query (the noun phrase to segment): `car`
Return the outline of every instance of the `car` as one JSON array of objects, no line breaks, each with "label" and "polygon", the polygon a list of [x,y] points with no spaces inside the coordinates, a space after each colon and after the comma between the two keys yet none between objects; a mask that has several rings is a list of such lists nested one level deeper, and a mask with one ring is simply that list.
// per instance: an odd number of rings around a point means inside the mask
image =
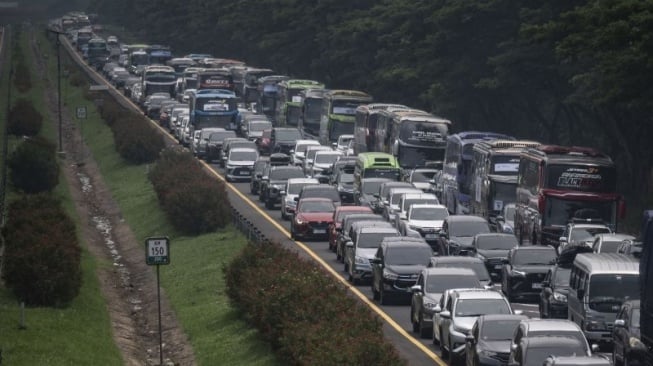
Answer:
[{"label": "car", "polygon": [[259,152],[263,155],[268,155],[272,153],[271,138],[272,133],[272,129],[268,129],[263,131],[261,136],[255,140],[256,145],[258,146]]},{"label": "car", "polygon": [[227,158],[231,149],[238,148],[249,148],[254,149],[258,151],[257,147],[253,141],[246,140],[245,138],[233,138],[225,139],[223,144],[223,148],[221,154],[221,165],[223,168],[226,164]]},{"label": "car", "polygon": [[349,148],[350,142],[355,139],[353,134],[341,134],[343,135],[339,135],[337,141],[332,144],[332,146],[334,150],[342,152],[344,154],[346,154]]},{"label": "car", "polygon": [[438,250],[439,255],[467,255],[473,252],[472,241],[477,234],[490,233],[490,229],[488,221],[482,217],[467,215],[450,215],[444,220],[442,229],[439,233],[438,246]]},{"label": "car", "polygon": [[[335,185],[337,183],[335,181],[337,176],[342,173],[354,175],[355,169],[356,157],[350,156],[340,155],[334,163],[329,167],[323,170],[322,173],[324,175],[329,176],[329,184]],[[353,190],[353,183],[352,185],[352,192]]]},{"label": "car", "polygon": [[407,193],[421,194],[424,193],[420,190],[411,186],[410,188],[393,188],[388,191],[386,198],[383,202],[384,204],[383,212],[383,216],[390,222],[395,223],[400,201],[403,195]]},{"label": "car", "polygon": [[[191,150],[195,156],[196,156],[200,159],[206,159],[210,135],[215,132],[226,132],[225,128],[217,128],[213,127],[211,128],[206,128],[194,131],[195,134],[199,133],[196,137],[195,135],[193,141],[191,144]],[[195,140],[195,137],[198,138]]]},{"label": "car", "polygon": [[511,349],[516,349],[523,340],[527,338],[550,337],[563,337],[575,340],[581,344],[582,352],[579,354],[591,356],[593,351],[598,349],[597,345],[590,346],[580,327],[575,323],[569,320],[563,319],[527,319],[519,322],[511,339]]},{"label": "car", "polygon": [[296,128],[284,127],[273,127],[272,132],[270,136],[270,140],[271,152],[280,152],[285,154],[289,154],[292,149],[294,148],[296,141],[303,138],[300,130]]},{"label": "car", "polygon": [[266,167],[269,165],[269,161],[260,157],[255,163],[252,170],[252,178],[250,182],[250,193],[257,195],[259,194],[260,187],[260,183],[261,179]]},{"label": "car", "polygon": [[618,254],[623,254],[631,256],[638,258],[640,257],[643,249],[643,244],[641,241],[627,240],[621,243],[618,248],[617,251]]},{"label": "car", "polygon": [[559,245],[558,250],[561,251],[568,245],[573,244],[578,244],[582,243],[590,247],[593,245],[594,236],[598,234],[609,234],[614,232],[608,226],[601,222],[596,222],[596,220],[586,219],[575,219],[568,223],[559,239]]},{"label": "car", "polygon": [[359,284],[363,281],[369,281],[372,277],[372,270],[370,260],[374,258],[377,250],[384,238],[401,236],[397,230],[391,227],[377,226],[381,222],[371,223],[363,221],[352,225],[352,231],[351,240],[345,243],[344,266],[344,270],[347,274],[348,280],[355,285]]},{"label": "car", "polygon": [[517,326],[521,320],[527,319],[525,315],[505,314],[492,314],[490,315],[483,315],[479,317],[469,333],[466,337],[465,348],[465,354],[466,366],[494,366],[507,365],[511,349],[511,339]]},{"label": "car", "polygon": [[406,220],[409,208],[414,204],[431,204],[436,205],[440,203],[437,198],[434,194],[428,193],[406,193],[400,197],[397,210],[394,216],[394,223],[397,228],[401,228],[405,220]]},{"label": "car", "polygon": [[228,182],[244,180],[250,180],[252,176],[253,167],[259,156],[258,150],[254,148],[230,148],[226,164],[225,175]]},{"label": "car", "polygon": [[420,189],[426,193],[434,193],[434,178],[440,170],[431,168],[416,168],[410,171],[407,181],[417,188]]},{"label": "car", "polygon": [[548,356],[541,366],[611,366],[613,365],[607,357],[603,357],[603,355],[598,355],[588,356],[577,355],[573,356]]},{"label": "car", "polygon": [[456,365],[464,358],[465,354],[466,337],[469,333],[479,316],[491,314],[514,314],[509,302],[502,294],[496,291],[479,289],[471,290],[464,290],[454,289],[450,295],[444,308],[435,307],[434,311],[439,313],[441,320],[439,330],[441,333],[439,337],[440,343],[440,348],[443,358],[448,358],[450,365]]},{"label": "car", "polygon": [[412,286],[415,284],[421,269],[426,268],[431,256],[431,247],[422,239],[403,237],[384,238],[374,257],[371,261],[372,267],[372,276],[371,287],[374,300],[378,300],[381,305],[388,305],[391,296],[402,297],[407,297],[412,295]]},{"label": "car", "polygon": [[332,223],[329,227],[329,249],[335,253],[336,249],[337,239],[341,232],[343,219],[346,216],[352,214],[373,214],[372,210],[368,207],[358,206],[344,206],[340,205],[342,206],[338,206],[334,212]]},{"label": "car", "polygon": [[[284,190],[288,179],[295,178],[304,178],[303,173],[299,167],[285,165],[275,166],[270,163],[263,173],[261,178],[259,200],[265,203],[265,207],[268,209],[274,209],[278,203],[281,203],[281,197],[285,194]],[[307,187],[302,187],[302,191]]]},{"label": "car", "polygon": [[244,123],[245,128],[244,135],[249,141],[254,141],[263,135],[263,131],[267,130],[272,128],[272,123],[265,116],[261,115],[256,115],[245,118]]},{"label": "car", "polygon": [[625,234],[617,233],[612,233],[608,234],[598,234],[594,236],[594,240],[592,246],[593,251],[596,253],[617,253],[617,251],[622,242],[629,240],[633,241],[636,239],[634,236]]},{"label": "car", "polygon": [[294,214],[297,202],[294,197],[298,197],[298,195],[302,188],[307,185],[314,185],[319,183],[316,179],[310,178],[292,178],[287,180],[285,189],[283,191],[284,193],[281,198],[281,216],[283,220],[287,220]]},{"label": "car", "polygon": [[305,197],[322,197],[331,199],[336,206],[340,206],[341,204],[340,196],[336,188],[327,184],[320,184],[316,185],[312,185],[303,187],[300,192],[298,196],[297,201]]},{"label": "car", "polygon": [[647,348],[641,340],[640,329],[640,300],[630,300],[623,303],[615,321],[612,334],[613,344],[612,359],[614,366],[618,366],[638,364],[645,364]]},{"label": "car", "polygon": [[410,316],[413,332],[418,333],[421,338],[432,338],[434,310],[440,300],[440,298],[447,289],[454,288],[458,288],[481,287],[476,274],[473,270],[466,268],[426,268],[421,271],[416,283],[412,288],[412,294]]},{"label": "car", "polygon": [[472,254],[484,261],[486,267],[492,278],[493,282],[501,283],[502,268],[505,261],[507,260],[509,251],[518,245],[517,239],[513,234],[501,233],[484,233],[475,235],[472,241]]},{"label": "car", "polygon": [[353,187],[354,179],[353,171],[349,172],[344,170],[340,170],[336,175],[334,185],[339,193],[342,204],[349,205],[353,205],[354,203]]},{"label": "car", "polygon": [[549,270],[556,262],[557,254],[555,249],[551,246],[520,246],[510,250],[507,261],[502,268],[502,291],[508,298],[511,302],[518,298],[522,298],[526,297],[535,298],[539,295],[543,287],[542,283],[546,274]]},{"label": "car", "polygon": [[574,338],[562,337],[541,336],[525,338],[511,351],[508,364],[516,366],[530,366],[541,365],[551,356],[573,356],[584,355],[583,343]]},{"label": "car", "polygon": [[225,139],[230,138],[235,138],[236,136],[235,132],[230,130],[225,130],[223,131],[219,131],[213,132],[209,135],[209,139],[207,142],[206,153],[205,160],[210,163],[211,162],[219,159],[222,150],[223,144]]},{"label": "car", "polygon": [[426,240],[435,250],[439,232],[441,229],[444,221],[449,215],[448,211],[445,206],[439,204],[419,203],[415,203],[410,206],[406,215],[406,219],[401,221],[399,225],[399,230],[404,235],[408,235],[408,232],[416,232]]},{"label": "car", "polygon": [[302,167],[306,176],[308,177],[312,177],[312,167],[316,153],[319,151],[325,151],[333,153],[332,149],[326,146],[320,145],[310,145],[306,147],[306,148]]},{"label": "car", "polygon": [[[407,182],[402,182],[391,180],[387,182],[383,182],[379,187],[379,191],[373,195],[375,199],[369,203],[375,213],[383,214],[385,207],[388,204],[387,200],[387,196],[390,190],[394,188],[405,188],[416,189],[413,185]],[[380,178],[383,179],[389,179],[387,178]],[[364,180],[361,178],[361,182]]]},{"label": "car", "polygon": [[349,233],[352,226],[355,222],[362,221],[366,221],[387,222],[379,215],[367,213],[362,214],[358,213],[346,214],[348,215],[343,216],[341,225],[341,229],[336,239],[336,250],[335,248],[336,255],[336,259],[341,262],[344,262],[344,257],[346,241],[347,242],[351,240]]},{"label": "car", "polygon": [[296,141],[294,148],[289,152],[292,157],[293,165],[304,166],[305,153],[308,146],[320,146],[319,141],[310,139],[301,139]]},{"label": "car", "polygon": [[387,182],[391,182],[391,180],[384,178],[360,178],[360,186],[359,190],[354,189],[354,200],[357,205],[363,206],[367,206],[374,210],[376,203],[380,185]]},{"label": "car", "polygon": [[508,203],[503,206],[500,214],[495,217],[495,231],[501,233],[505,233],[514,234],[514,219],[516,207],[514,203]]},{"label": "car", "polygon": [[298,201],[296,212],[291,221],[290,232],[291,239],[305,239],[326,238],[328,226],[332,219],[335,208],[333,201],[327,198],[305,198]]},{"label": "car", "polygon": [[480,259],[475,257],[457,256],[435,256],[430,259],[429,267],[438,268],[466,268],[474,271],[480,283],[483,287],[488,289],[492,288],[492,279],[485,266],[484,262]]},{"label": "car", "polygon": [[540,318],[544,319],[549,318],[568,319],[568,303],[567,298],[569,291],[571,268],[567,266],[556,264],[548,271],[542,283],[542,289],[540,293],[538,307]]}]

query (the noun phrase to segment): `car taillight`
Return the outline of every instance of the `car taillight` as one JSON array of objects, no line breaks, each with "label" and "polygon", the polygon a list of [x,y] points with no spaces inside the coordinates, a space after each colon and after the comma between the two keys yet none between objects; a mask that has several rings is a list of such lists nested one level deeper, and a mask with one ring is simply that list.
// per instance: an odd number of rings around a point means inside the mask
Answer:
[{"label": "car taillight", "polygon": [[540,194],[538,198],[538,210],[541,215],[544,215],[546,202],[546,197],[542,194]]}]

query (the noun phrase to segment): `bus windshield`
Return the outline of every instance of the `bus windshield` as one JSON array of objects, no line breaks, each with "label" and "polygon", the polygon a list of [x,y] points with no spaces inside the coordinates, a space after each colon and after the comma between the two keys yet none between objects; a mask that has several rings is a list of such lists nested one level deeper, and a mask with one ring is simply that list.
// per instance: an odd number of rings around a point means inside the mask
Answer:
[{"label": "bus windshield", "polygon": [[549,165],[546,169],[546,188],[599,193],[611,193],[616,191],[616,167],[603,167],[583,165]]},{"label": "bus windshield", "polygon": [[322,99],[314,98],[309,98],[304,100],[304,114],[303,118],[305,123],[319,123],[322,106]]},{"label": "bus windshield", "polygon": [[370,178],[374,177],[381,178],[386,178],[394,180],[399,180],[400,174],[399,169],[393,168],[368,168],[364,170],[363,177],[366,178]]},{"label": "bus windshield", "polygon": [[448,135],[448,125],[443,123],[438,123],[419,121],[402,121],[400,125],[399,136],[400,140],[409,144],[425,146],[431,146],[434,142],[441,141]]},{"label": "bus windshield", "polygon": [[410,167],[410,168],[414,167],[425,166],[426,161],[434,161],[443,160],[445,149],[441,148],[436,148],[433,146],[428,147],[424,146],[423,147],[401,146],[399,150],[398,159],[400,162],[401,166],[405,168]]},{"label": "bus windshield", "polygon": [[491,174],[513,176],[517,176],[519,167],[520,158],[518,155],[514,156],[506,155],[500,155],[492,157],[491,162]]},{"label": "bus windshield", "polygon": [[[355,116],[356,108],[363,102],[338,100],[334,100],[332,103],[332,114],[341,115],[351,116]],[[353,128],[352,131],[353,133]]]},{"label": "bus windshield", "polygon": [[333,120],[331,120],[331,130],[329,135],[332,142],[336,142],[338,136],[345,134],[353,134],[354,130],[354,122],[344,122]]},{"label": "bus windshield", "polygon": [[236,105],[235,99],[213,98],[198,98],[195,102],[195,106],[196,110],[208,112],[223,112],[236,110],[237,106]]},{"label": "bus windshield", "polygon": [[495,211],[499,211],[503,209],[503,206],[509,203],[514,203],[516,200],[516,183],[505,183],[493,182],[493,208]]},{"label": "bus windshield", "polygon": [[565,226],[572,218],[577,217],[576,213],[580,210],[584,210],[584,212],[593,212],[589,217],[599,219],[606,223],[616,223],[616,202],[612,201],[601,202],[597,201],[565,200],[548,196],[545,205],[545,220],[544,224],[548,226]]}]

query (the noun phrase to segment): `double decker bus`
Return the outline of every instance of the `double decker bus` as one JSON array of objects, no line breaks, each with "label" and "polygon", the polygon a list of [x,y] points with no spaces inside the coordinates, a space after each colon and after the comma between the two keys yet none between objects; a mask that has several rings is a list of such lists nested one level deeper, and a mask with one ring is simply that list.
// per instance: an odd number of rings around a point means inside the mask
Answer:
[{"label": "double decker bus", "polygon": [[278,85],[278,102],[276,106],[276,116],[275,120],[279,125],[298,126],[301,112],[301,92],[306,89],[324,89],[324,84],[314,80],[294,79],[290,79],[282,81]]},{"label": "double decker bus", "polygon": [[222,89],[201,89],[193,92],[190,97],[189,104],[189,121],[191,125],[191,137],[193,131],[205,128],[212,128],[216,127],[231,130],[235,130],[236,126],[236,118],[238,114],[237,103],[238,99],[233,91]]},{"label": "double decker bus", "polygon": [[218,89],[234,91],[234,84],[232,75],[229,70],[222,68],[204,68],[197,71],[197,83],[196,90],[209,89]]},{"label": "double decker bus", "polygon": [[269,69],[261,68],[250,68],[252,67],[246,69],[244,73],[243,78],[242,93],[241,93],[244,103],[256,103],[259,97],[258,90],[259,80],[264,77],[273,75],[273,70]]},{"label": "double decker bus", "polygon": [[515,203],[518,171],[521,153],[526,148],[533,148],[539,146],[540,142],[521,140],[494,140],[476,143],[473,148],[473,154],[471,166],[471,191],[473,195],[471,202],[471,214],[486,218],[491,226],[496,226],[496,218],[507,204]]},{"label": "double decker bus", "polygon": [[397,104],[377,103],[370,104],[357,106],[354,125],[354,153],[357,154],[363,152],[372,152],[377,151],[376,135],[378,118],[381,111],[390,109],[394,110],[409,109],[407,106]]},{"label": "double decker bus", "polygon": [[575,218],[589,218],[601,220],[613,230],[617,230],[618,219],[625,215],[625,206],[622,196],[616,192],[617,176],[615,165],[611,158],[597,150],[583,147],[568,147],[552,145],[543,145],[527,149],[521,152],[516,193],[515,232],[520,244],[527,240],[534,244],[558,246],[560,237],[567,223]]},{"label": "double decker bus", "polygon": [[424,166],[429,162],[438,161],[443,161],[446,142],[449,132],[451,121],[420,110],[389,108],[379,113],[376,129],[378,135],[377,144],[378,148],[395,155],[403,169],[411,169]]},{"label": "double decker bus", "polygon": [[276,106],[278,103],[278,92],[279,88],[278,84],[283,81],[289,79],[289,77],[284,75],[272,75],[260,78],[258,84],[258,98],[256,104],[256,108],[257,112],[266,115],[271,121],[275,122],[276,112]]},{"label": "double decker bus", "polygon": [[298,127],[306,136],[316,136],[319,134],[320,126],[320,118],[325,95],[329,91],[326,89],[304,89],[300,94],[301,99],[300,106],[300,117]]},{"label": "double decker bus", "polygon": [[154,93],[161,92],[169,93],[171,97],[174,97],[176,92],[176,84],[177,80],[174,69],[168,66],[153,65],[151,66],[147,66],[142,70],[143,99],[144,98]]},{"label": "double decker bus", "polygon": [[471,181],[472,179],[471,168],[474,144],[481,142],[499,139],[508,140],[515,140],[514,138],[503,134],[488,132],[467,131],[448,136],[445,149],[444,159],[441,179],[442,185],[442,204],[446,206],[450,213],[455,214],[468,214],[470,210],[471,190]]},{"label": "double decker bus", "polygon": [[320,119],[320,129],[318,139],[322,145],[329,145],[337,140],[340,135],[347,134],[354,134],[354,129],[356,114],[356,110],[358,106],[372,103],[374,98],[365,92],[354,90],[330,90],[325,94]]}]

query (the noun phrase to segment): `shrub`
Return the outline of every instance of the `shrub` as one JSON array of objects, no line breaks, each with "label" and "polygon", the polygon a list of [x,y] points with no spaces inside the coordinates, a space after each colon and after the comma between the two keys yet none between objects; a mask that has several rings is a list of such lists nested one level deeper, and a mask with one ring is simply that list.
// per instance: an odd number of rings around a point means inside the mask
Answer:
[{"label": "shrub", "polygon": [[46,191],[50,191],[58,184],[59,174],[59,167],[55,153],[55,147],[48,141],[39,137],[36,137],[27,139],[21,143],[11,155],[8,161],[8,165],[10,169],[10,179],[13,185],[18,189],[27,193],[37,193]]},{"label": "shrub", "polygon": [[35,136],[40,132],[43,122],[43,117],[29,100],[21,98],[16,101],[9,113],[8,128],[8,133],[17,136]]},{"label": "shrub", "polygon": [[118,119],[111,125],[114,137],[116,149],[123,159],[134,164],[141,164],[154,162],[165,147],[165,143],[162,136],[151,125],[141,117],[131,117],[133,118]]},{"label": "shrub", "polygon": [[257,246],[250,244],[225,269],[227,292],[235,307],[241,310],[248,321],[258,328],[266,339],[271,342],[282,362],[294,365],[336,365],[340,364],[355,365],[401,365],[405,364],[391,345],[384,340],[381,323],[366,306],[347,295],[345,288],[337,283],[314,264],[299,257],[297,253],[289,251],[274,243],[269,245]]},{"label": "shrub", "polygon": [[11,289],[15,296],[29,305],[62,306],[68,303],[78,295],[81,286],[80,249],[77,240],[74,223],[65,213],[57,200],[46,194],[27,195],[11,203],[8,209],[8,220],[3,230],[5,241],[4,263],[2,276],[7,287]]}]

